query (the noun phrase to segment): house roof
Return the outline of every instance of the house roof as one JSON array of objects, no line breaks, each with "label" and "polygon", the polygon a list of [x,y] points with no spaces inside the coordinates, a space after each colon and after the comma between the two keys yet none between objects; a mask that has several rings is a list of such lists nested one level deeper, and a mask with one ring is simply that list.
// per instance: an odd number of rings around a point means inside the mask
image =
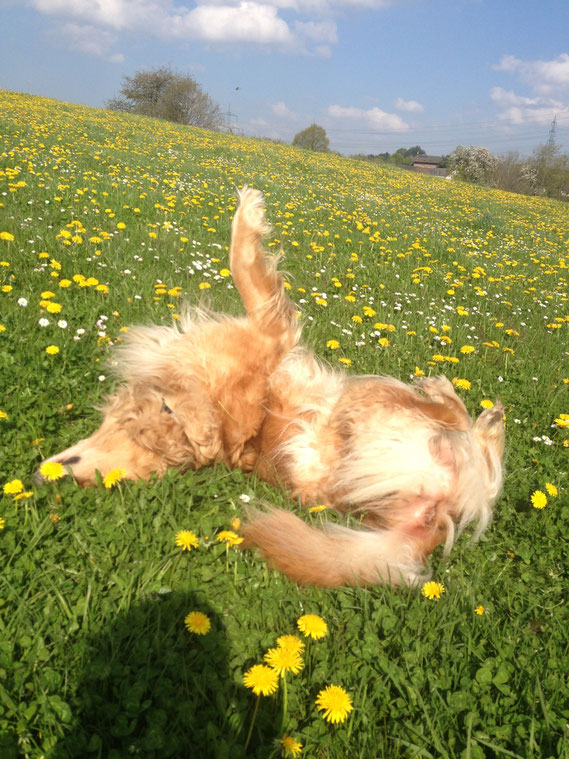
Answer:
[{"label": "house roof", "polygon": [[443,160],[443,156],[433,156],[419,155],[412,158],[413,164],[438,164]]}]

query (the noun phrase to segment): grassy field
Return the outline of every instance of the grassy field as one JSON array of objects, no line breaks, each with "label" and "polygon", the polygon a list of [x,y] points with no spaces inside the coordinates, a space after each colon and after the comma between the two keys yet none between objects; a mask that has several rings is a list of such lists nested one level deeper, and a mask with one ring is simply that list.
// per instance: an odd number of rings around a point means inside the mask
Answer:
[{"label": "grassy field", "polygon": [[[266,142],[213,133],[11,93],[0,93],[0,569],[0,758],[275,757],[296,755],[333,758],[482,757],[569,758],[568,470],[569,442],[569,206],[306,152]],[[476,546],[463,535],[446,563],[435,553],[432,578],[446,587],[440,600],[429,600],[417,589],[298,588],[250,554],[217,539],[242,516],[243,500],[300,509],[285,494],[243,474],[222,468],[85,490],[66,479],[36,487],[31,478],[40,461],[88,435],[99,425],[98,403],[114,388],[108,358],[130,323],[175,320],[185,299],[238,314],[241,306],[226,269],[229,235],[237,188],[246,183],[264,190],[274,233],[269,244],[284,247],[290,294],[303,313],[305,342],[332,364],[357,373],[389,373],[407,381],[412,375],[446,373],[473,414],[498,397],[505,404],[507,424],[506,484],[488,532]],[[242,679],[282,634],[298,634],[306,644],[301,672],[281,678],[276,694],[256,697]],[[344,720],[332,725],[315,706],[318,693],[331,684],[343,687],[354,705]],[[328,625],[325,637],[305,640],[296,623],[303,614],[318,614]],[[208,615],[212,628],[203,636],[189,631],[183,622],[192,610]],[[199,544],[188,552],[175,545],[179,530],[192,530]],[[305,517],[316,522],[337,517],[322,511]]]}]

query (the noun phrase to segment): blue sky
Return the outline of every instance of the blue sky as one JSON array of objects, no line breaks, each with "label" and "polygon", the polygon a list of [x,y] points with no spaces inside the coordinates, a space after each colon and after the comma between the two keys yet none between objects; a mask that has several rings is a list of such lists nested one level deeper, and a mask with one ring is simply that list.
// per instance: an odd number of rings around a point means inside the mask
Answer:
[{"label": "blue sky", "polygon": [[232,125],[246,134],[292,141],[293,135],[315,121],[326,129],[332,149],[345,153],[377,153],[419,144],[430,154],[450,153],[458,144],[485,146],[498,155],[514,149],[526,154],[547,140],[552,118],[557,117],[556,140],[562,148],[569,149],[569,2],[565,0],[297,0],[81,0],[0,0],[0,27],[3,31],[0,53],[0,87],[98,107],[120,90],[122,75],[164,64],[191,74],[231,118]]}]

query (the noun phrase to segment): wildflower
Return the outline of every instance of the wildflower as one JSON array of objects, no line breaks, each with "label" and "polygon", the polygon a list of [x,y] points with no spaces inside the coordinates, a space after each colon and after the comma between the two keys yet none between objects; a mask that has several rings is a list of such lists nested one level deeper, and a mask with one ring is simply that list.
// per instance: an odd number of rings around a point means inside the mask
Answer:
[{"label": "wildflower", "polygon": [[288,649],[300,654],[304,651],[305,646],[304,642],[297,636],[292,634],[286,634],[278,637],[276,642],[278,647]]},{"label": "wildflower", "polygon": [[478,605],[474,610],[477,615],[483,615],[485,612],[485,607],[481,605]]},{"label": "wildflower", "polygon": [[469,345],[465,345],[460,348],[460,352],[464,354],[469,354],[475,351],[474,347]]},{"label": "wildflower", "polygon": [[220,270],[219,274],[223,277],[229,277],[231,274],[230,270],[226,268],[224,268]]},{"label": "wildflower", "polygon": [[244,538],[239,536],[235,532],[228,530],[224,530],[217,533],[216,540],[219,542],[224,542],[230,546],[234,546],[238,545],[243,542]]},{"label": "wildflower", "polygon": [[58,346],[54,345],[49,345],[51,346],[46,347],[45,352],[49,355],[55,355],[59,353],[60,352],[60,348]]},{"label": "wildflower", "polygon": [[59,479],[65,475],[65,470],[63,465],[59,462],[46,462],[40,466],[40,473],[45,480],[51,481],[55,481]]},{"label": "wildflower", "polygon": [[298,756],[301,752],[302,748],[302,744],[294,739],[292,736],[285,735],[279,741],[283,748],[285,752],[285,757],[293,757],[293,759]]},{"label": "wildflower", "polygon": [[3,489],[4,494],[9,495],[15,495],[22,492],[24,488],[22,481],[18,479],[15,479],[11,481],[4,484]]},{"label": "wildflower", "polygon": [[547,492],[550,496],[557,497],[558,495],[558,488],[553,484],[549,482],[545,482],[545,488]]},{"label": "wildflower", "polygon": [[385,348],[389,347],[390,343],[388,338],[384,337],[380,338],[379,337],[378,343],[381,348]]},{"label": "wildflower", "polygon": [[276,671],[265,665],[259,664],[252,667],[244,674],[243,679],[244,685],[252,690],[255,695],[272,695],[278,688],[278,675]]},{"label": "wildflower", "polygon": [[471,383],[469,380],[465,379],[453,378],[452,383],[453,385],[459,389],[466,390],[470,390],[471,388]]},{"label": "wildflower", "polygon": [[1,240],[10,241],[14,241],[14,235],[8,232],[4,231],[3,231],[1,232],[0,233],[0,238]]},{"label": "wildflower", "polygon": [[569,415],[567,414],[560,414],[559,417],[554,420],[555,424],[562,428],[569,427]]},{"label": "wildflower", "polygon": [[17,501],[30,498],[34,495],[33,491],[26,491],[24,492],[18,493],[18,494],[14,496],[13,501]]},{"label": "wildflower", "polygon": [[424,596],[430,600],[439,600],[445,591],[444,584],[433,581],[429,581],[424,584],[421,591]]},{"label": "wildflower", "polygon": [[67,321],[62,319],[57,321],[57,326],[62,329],[66,329],[68,325]]},{"label": "wildflower", "polygon": [[211,622],[208,616],[198,611],[193,611],[186,615],[184,621],[185,625],[189,632],[199,635],[204,635],[208,633],[211,627]]},{"label": "wildflower", "polygon": [[265,662],[280,675],[284,676],[286,672],[290,671],[294,674],[298,674],[304,666],[299,652],[288,648],[279,646],[268,650],[264,657]]},{"label": "wildflower", "polygon": [[489,399],[484,399],[480,402],[480,406],[484,409],[490,409],[494,407],[494,402]]},{"label": "wildflower", "polygon": [[23,297],[20,297],[17,302],[19,306],[23,307],[27,307],[28,303],[27,299]]},{"label": "wildflower", "polygon": [[533,507],[540,510],[544,508],[547,504],[547,498],[546,494],[541,491],[537,490],[531,495],[531,502]]},{"label": "wildflower", "polygon": [[341,686],[330,685],[320,691],[317,697],[316,702],[317,709],[324,711],[323,716],[326,721],[334,723],[344,722],[348,715],[353,709],[352,699],[349,695]]},{"label": "wildflower", "polygon": [[1,410],[0,411],[0,420],[8,420],[9,418],[9,416],[5,411]]},{"label": "wildflower", "polygon": [[175,543],[177,547],[181,547],[183,551],[184,550],[190,551],[194,548],[197,548],[199,544],[199,540],[197,536],[191,531],[187,530],[181,530],[176,534],[175,539]]},{"label": "wildflower", "polygon": [[46,306],[45,307],[48,312],[54,314],[59,313],[61,312],[62,308],[61,304],[54,302],[48,301]]},{"label": "wildflower", "polygon": [[325,637],[327,633],[327,624],[322,617],[312,614],[308,614],[300,617],[297,622],[298,628],[306,637],[310,637],[314,639],[319,639]]},{"label": "wildflower", "polygon": [[0,530],[2,530],[5,528],[6,524],[5,519],[1,517],[0,518]]},{"label": "wildflower", "polygon": [[309,513],[318,513],[323,511],[327,509],[326,505],[321,504],[319,505],[313,506],[309,508]]},{"label": "wildflower", "polygon": [[332,339],[327,341],[326,346],[332,350],[336,350],[340,347],[340,343],[336,340]]},{"label": "wildflower", "polygon": [[352,360],[350,358],[346,357],[341,357],[337,360],[341,363],[347,366],[349,366],[352,364]]},{"label": "wildflower", "polygon": [[236,517],[232,519],[231,524],[234,530],[238,530],[240,528],[241,524],[241,520],[237,517]]},{"label": "wildflower", "polygon": [[240,500],[245,503],[249,503],[250,501],[251,500],[249,495],[245,494],[241,494],[240,496]]},{"label": "wildflower", "polygon": [[122,468],[115,468],[106,474],[103,480],[103,484],[105,488],[110,489],[126,475],[126,470]]},{"label": "wildflower", "polygon": [[199,289],[202,290],[211,288],[211,284],[207,282],[201,282],[199,285]]},{"label": "wildflower", "polygon": [[39,326],[46,328],[49,324],[49,320],[46,318],[40,318],[38,322]]}]

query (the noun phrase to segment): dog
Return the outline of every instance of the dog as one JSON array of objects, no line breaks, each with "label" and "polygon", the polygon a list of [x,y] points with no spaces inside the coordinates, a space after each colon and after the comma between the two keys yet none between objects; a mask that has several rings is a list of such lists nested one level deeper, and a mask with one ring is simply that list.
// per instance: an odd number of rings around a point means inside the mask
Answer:
[{"label": "dog", "polygon": [[137,326],[130,331],[114,355],[120,386],[107,403],[102,424],[94,434],[50,459],[66,466],[80,485],[94,484],[96,469],[103,474],[119,466],[130,480],[163,474],[167,468],[197,469],[222,463],[231,468],[239,468],[286,489],[305,506],[319,504],[356,515],[364,525],[356,529],[329,524],[323,529],[314,527],[285,509],[251,510],[242,531],[245,546],[257,547],[271,564],[299,583],[324,586],[417,583],[423,581],[426,557],[441,543],[449,553],[456,536],[471,522],[476,522],[475,539],[485,530],[502,487],[504,439],[503,410],[499,402],[473,421],[446,377],[420,378],[413,386],[386,376],[351,376],[327,367],[299,344],[301,329],[296,308],[287,296],[276,258],[268,255],[261,242],[270,233],[261,192],[244,187],[233,221],[229,257],[231,272],[247,314],[239,318],[189,308],[174,326]]}]

